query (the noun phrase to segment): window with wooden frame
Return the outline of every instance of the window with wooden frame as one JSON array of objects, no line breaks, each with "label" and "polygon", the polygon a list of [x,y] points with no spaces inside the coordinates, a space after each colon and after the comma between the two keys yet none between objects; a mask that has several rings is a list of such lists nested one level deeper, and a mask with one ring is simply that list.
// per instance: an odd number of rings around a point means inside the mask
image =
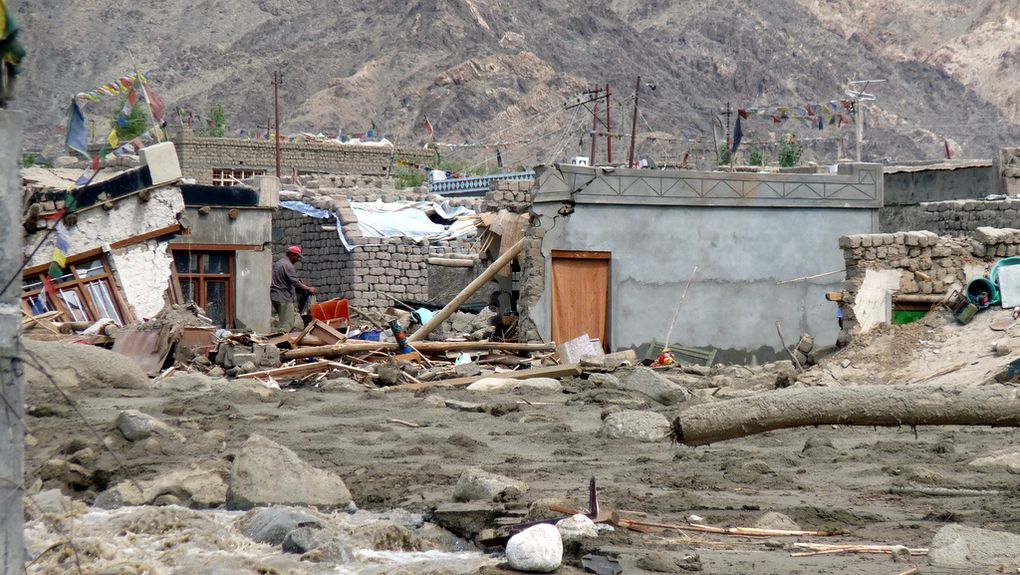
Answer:
[{"label": "window with wooden frame", "polygon": [[125,307],[116,290],[111,269],[105,257],[100,255],[74,263],[68,263],[63,276],[53,279],[55,298],[45,292],[44,278],[49,274],[46,270],[27,274],[23,277],[22,309],[28,315],[38,315],[52,311],[62,311],[66,321],[81,322],[92,322],[105,318],[113,319],[118,325],[124,325],[128,314],[124,313]]},{"label": "window with wooden frame", "polygon": [[175,264],[175,270],[181,290],[182,303],[194,303],[204,310],[206,317],[210,318],[214,324],[223,327],[232,327],[234,318],[234,286],[235,264],[234,252],[230,250],[191,250],[184,246],[173,246],[173,253]]},{"label": "window with wooden frame", "polygon": [[212,185],[217,186],[233,186],[247,178],[260,175],[265,175],[265,170],[253,169],[213,169],[212,181]]}]

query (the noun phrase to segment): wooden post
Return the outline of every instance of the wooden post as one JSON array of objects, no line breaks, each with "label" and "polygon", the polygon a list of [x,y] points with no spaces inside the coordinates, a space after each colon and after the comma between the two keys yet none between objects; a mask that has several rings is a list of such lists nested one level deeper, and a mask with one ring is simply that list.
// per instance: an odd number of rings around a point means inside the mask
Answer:
[{"label": "wooden post", "polygon": [[438,327],[451,315],[470,297],[497,274],[500,270],[508,264],[523,250],[525,238],[522,238],[496,260],[477,278],[466,287],[428,322],[408,338],[408,342],[412,343],[423,339]]},{"label": "wooden post", "polygon": [[18,166],[21,147],[22,114],[0,109],[0,283],[5,286],[9,278],[16,278],[0,296],[0,567],[3,573],[22,573],[24,560],[23,521],[23,482],[24,460],[23,393],[21,370],[16,364],[20,351],[19,331],[21,315],[19,297],[21,291],[20,272],[22,257],[22,241],[20,219],[21,194]]}]

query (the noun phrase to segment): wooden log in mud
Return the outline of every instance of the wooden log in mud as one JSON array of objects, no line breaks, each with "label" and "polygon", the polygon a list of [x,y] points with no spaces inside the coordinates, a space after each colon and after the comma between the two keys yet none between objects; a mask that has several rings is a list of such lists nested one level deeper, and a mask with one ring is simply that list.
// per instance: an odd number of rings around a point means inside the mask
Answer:
[{"label": "wooden log in mud", "polygon": [[1002,427],[1020,427],[1020,399],[1017,387],[991,383],[978,385],[874,385],[827,388],[793,388],[764,393],[748,397],[692,406],[680,412],[672,423],[676,440],[692,446],[738,438],[779,429],[821,425],[893,426],[968,425]]}]

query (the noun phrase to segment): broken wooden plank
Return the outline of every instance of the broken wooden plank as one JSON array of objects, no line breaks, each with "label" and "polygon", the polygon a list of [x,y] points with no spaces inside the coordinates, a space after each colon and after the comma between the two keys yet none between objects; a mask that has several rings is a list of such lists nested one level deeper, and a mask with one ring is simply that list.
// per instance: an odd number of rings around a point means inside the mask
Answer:
[{"label": "broken wooden plank", "polygon": [[414,343],[422,340],[437,328],[469,298],[496,275],[501,269],[512,261],[524,248],[525,238],[522,238],[510,247],[480,275],[467,286],[452,300],[429,321],[408,338],[408,343]]},{"label": "broken wooden plank", "polygon": [[475,266],[475,262],[471,260],[458,259],[454,258],[430,257],[426,259],[429,265],[435,265],[445,267],[459,267],[472,268]]},{"label": "broken wooden plank", "polygon": [[[450,342],[416,342],[411,346],[417,351],[423,353],[440,353],[448,351],[482,350],[520,352],[546,352],[555,350],[555,343],[527,343],[480,341]],[[398,345],[394,342],[381,342],[348,340],[334,345],[313,347],[284,351],[280,356],[285,360],[308,358],[324,358],[341,357],[348,354],[375,351],[398,351]]]},{"label": "broken wooden plank", "polygon": [[460,378],[425,382],[418,384],[405,384],[388,387],[385,391],[413,391],[443,386],[452,387],[463,387],[482,379],[488,378],[521,379],[536,377],[547,377],[556,378],[580,375],[581,370],[578,364],[562,365],[496,373]]}]

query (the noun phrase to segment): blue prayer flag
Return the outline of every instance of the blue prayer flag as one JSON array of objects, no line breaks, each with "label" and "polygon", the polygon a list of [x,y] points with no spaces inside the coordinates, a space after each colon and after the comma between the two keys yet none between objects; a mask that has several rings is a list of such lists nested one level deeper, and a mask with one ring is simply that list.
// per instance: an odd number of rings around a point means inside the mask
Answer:
[{"label": "blue prayer flag", "polygon": [[87,158],[88,156],[87,150],[89,135],[84,116],[75,98],[72,98],[72,103],[69,109],[67,130],[65,143],[68,148],[81,154]]}]

